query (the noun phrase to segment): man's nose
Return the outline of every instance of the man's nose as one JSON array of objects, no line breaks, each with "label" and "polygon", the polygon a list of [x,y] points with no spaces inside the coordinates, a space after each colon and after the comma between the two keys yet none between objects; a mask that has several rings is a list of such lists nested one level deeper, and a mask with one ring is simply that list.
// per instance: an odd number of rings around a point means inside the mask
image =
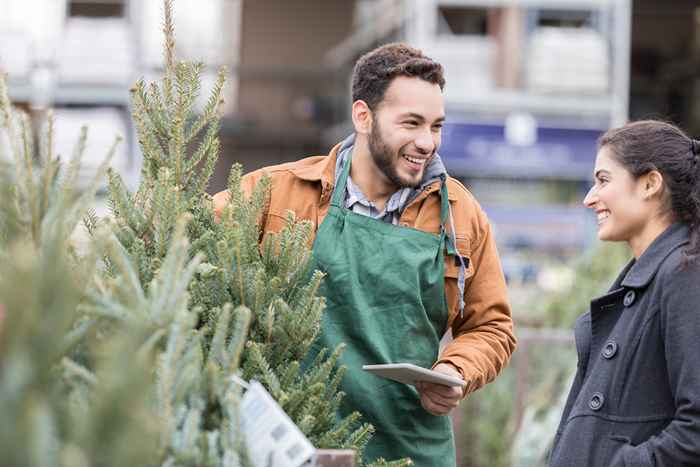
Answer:
[{"label": "man's nose", "polygon": [[436,143],[434,139],[433,135],[429,128],[422,130],[415,141],[415,145],[420,152],[424,154],[430,154],[434,151],[436,147]]}]

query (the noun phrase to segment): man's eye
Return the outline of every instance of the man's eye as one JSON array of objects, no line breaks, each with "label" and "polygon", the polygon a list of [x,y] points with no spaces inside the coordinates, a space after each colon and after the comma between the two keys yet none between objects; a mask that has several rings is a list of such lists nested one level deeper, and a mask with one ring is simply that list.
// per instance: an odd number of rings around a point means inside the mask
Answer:
[{"label": "man's eye", "polygon": [[413,121],[406,121],[405,124],[409,126],[417,126],[418,123],[417,122],[412,120]]}]

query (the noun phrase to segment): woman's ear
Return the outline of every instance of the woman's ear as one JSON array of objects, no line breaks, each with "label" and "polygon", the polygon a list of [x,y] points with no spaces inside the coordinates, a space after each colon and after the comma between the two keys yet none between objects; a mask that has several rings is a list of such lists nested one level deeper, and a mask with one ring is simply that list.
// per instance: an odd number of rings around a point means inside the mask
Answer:
[{"label": "woman's ear", "polygon": [[352,105],[352,119],[355,131],[358,134],[368,134],[371,132],[373,115],[371,110],[365,101],[361,100],[357,100]]},{"label": "woman's ear", "polygon": [[663,175],[657,170],[652,170],[643,176],[643,181],[642,179],[643,187],[644,199],[648,200],[658,196],[662,195],[664,191],[664,184]]}]

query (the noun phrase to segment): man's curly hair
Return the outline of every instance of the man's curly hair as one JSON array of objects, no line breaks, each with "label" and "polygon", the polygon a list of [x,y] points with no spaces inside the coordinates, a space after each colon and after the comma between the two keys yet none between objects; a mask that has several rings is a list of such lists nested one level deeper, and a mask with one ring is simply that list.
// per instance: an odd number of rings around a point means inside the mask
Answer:
[{"label": "man's curly hair", "polygon": [[354,67],[352,77],[352,101],[363,100],[373,111],[380,104],[389,85],[397,76],[416,77],[428,82],[439,85],[441,90],[444,88],[445,82],[442,65],[427,57],[419,50],[402,43],[391,43],[379,47],[367,53],[359,58]]}]

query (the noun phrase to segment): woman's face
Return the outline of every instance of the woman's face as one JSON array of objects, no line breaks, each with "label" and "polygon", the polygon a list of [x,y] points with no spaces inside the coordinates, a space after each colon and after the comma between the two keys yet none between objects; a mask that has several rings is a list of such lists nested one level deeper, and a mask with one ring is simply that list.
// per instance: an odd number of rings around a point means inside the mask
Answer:
[{"label": "woman's face", "polygon": [[625,241],[633,245],[636,239],[642,236],[653,215],[649,205],[645,198],[642,179],[635,180],[631,174],[619,163],[613,158],[609,148],[604,146],[598,151],[594,172],[595,183],[589,191],[583,202],[585,206],[595,211],[598,225],[598,239],[606,241]]}]

